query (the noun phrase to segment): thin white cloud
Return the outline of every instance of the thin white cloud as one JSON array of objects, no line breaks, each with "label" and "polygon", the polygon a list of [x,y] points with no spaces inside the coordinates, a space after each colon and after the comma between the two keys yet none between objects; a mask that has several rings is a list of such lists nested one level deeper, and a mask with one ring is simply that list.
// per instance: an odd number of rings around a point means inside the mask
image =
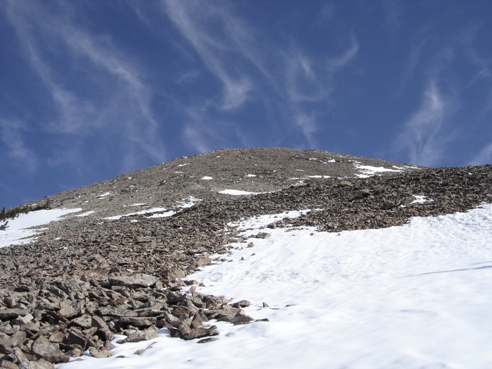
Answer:
[{"label": "thin white cloud", "polygon": [[[127,55],[113,43],[110,38],[92,33],[77,24],[77,19],[73,17],[72,4],[58,2],[59,7],[56,14],[35,2],[9,1],[7,14],[18,35],[20,42],[30,63],[47,90],[57,110],[57,117],[50,122],[43,122],[45,129],[52,134],[76,134],[80,140],[97,132],[101,135],[116,135],[122,140],[126,140],[126,151],[121,155],[124,168],[129,168],[125,163],[134,162],[135,158],[142,153],[156,161],[161,161],[164,157],[164,147],[157,133],[159,125],[151,109],[153,92],[144,81],[145,72],[137,63],[134,56]],[[61,57],[76,59],[86,70],[87,77],[81,83],[95,90],[95,96],[102,96],[101,100],[83,96],[78,90],[78,85],[68,85],[65,80],[66,71],[60,72],[51,64],[52,57]],[[128,131],[129,135],[118,135],[122,131]],[[67,155],[66,160],[73,156]]]},{"label": "thin white cloud", "polygon": [[300,127],[307,142],[310,148],[314,148],[318,146],[315,139],[314,140],[314,135],[318,129],[317,126],[316,116],[313,114],[309,115],[299,112],[296,117],[296,124]]},{"label": "thin white cloud", "polygon": [[359,49],[359,44],[354,35],[352,35],[350,40],[350,44],[345,52],[341,55],[337,57],[333,57],[329,58],[327,62],[328,72],[331,76],[332,75],[337,72],[351,62],[355,58],[358,53]]},{"label": "thin white cloud", "polygon": [[471,165],[492,164],[492,143],[489,143],[489,144],[482,148],[478,154],[470,161],[469,165]]},{"label": "thin white cloud", "polygon": [[[182,34],[189,42],[205,64],[210,72],[218,78],[223,86],[223,95],[221,108],[225,110],[234,110],[242,106],[248,99],[253,87],[252,79],[233,71],[229,66],[228,58],[231,52],[236,52],[256,62],[256,58],[248,46],[249,36],[247,31],[240,21],[224,8],[212,3],[208,3],[192,1],[185,1],[165,0],[163,3],[167,14]],[[206,22],[211,19],[217,21],[216,26],[221,27],[228,32],[215,32]]]},{"label": "thin white cloud", "polygon": [[442,155],[444,147],[449,138],[443,132],[444,119],[448,116],[451,107],[451,103],[445,99],[439,89],[435,80],[431,80],[428,84],[423,94],[422,102],[420,108],[415,112],[412,115],[404,125],[404,130],[399,136],[396,142],[396,151],[402,151],[407,152],[410,163],[428,166],[432,166],[439,161]]},{"label": "thin white cloud", "polygon": [[402,22],[403,6],[401,0],[382,0],[381,4],[385,13],[385,18],[383,24],[389,28],[391,32],[395,32],[399,30],[402,26]]},{"label": "thin white cloud", "polygon": [[11,160],[10,164],[16,165],[23,169],[18,172],[26,174],[31,174],[35,172],[38,167],[39,162],[35,154],[24,141],[24,136],[23,132],[27,129],[24,123],[17,121],[11,121],[3,119],[0,119],[0,132],[1,138],[8,151],[4,154]]},{"label": "thin white cloud", "polygon": [[[300,48],[295,46],[297,42],[287,34],[278,45],[286,43],[289,48],[276,47],[262,48],[262,38],[240,17],[235,14],[229,3],[169,0],[162,0],[164,10],[182,36],[186,39],[208,71],[220,81],[222,87],[219,94],[205,96],[194,101],[194,105],[211,103],[217,108],[217,97],[219,97],[219,110],[235,111],[249,101],[261,102],[269,110],[280,110],[285,117],[288,129],[300,129],[302,136],[307,144],[316,147],[315,136],[318,118],[327,112],[333,85],[333,78],[355,59],[360,48],[355,35],[349,35],[346,50],[340,55],[324,59],[324,63],[314,62],[314,58]],[[334,8],[329,6],[324,8],[324,15],[327,19],[333,15]],[[189,75],[195,76],[193,70],[179,78],[180,82],[187,81]],[[210,126],[200,128],[206,133],[216,123],[209,123]],[[193,132],[204,124],[202,118],[202,123],[194,123]],[[185,112],[190,109],[199,110],[195,105],[183,108]],[[268,85],[267,89],[258,89],[258,85]],[[235,138],[245,140],[244,135],[238,134]],[[271,87],[272,94],[265,93]],[[196,144],[200,147],[207,146],[200,143]],[[193,135],[201,142],[198,135]]]},{"label": "thin white cloud", "polygon": [[207,134],[204,130],[202,125],[194,123],[189,123],[184,127],[183,132],[183,139],[187,147],[191,148],[193,151],[201,153],[207,152],[212,150],[213,145],[211,144],[210,139]]},{"label": "thin white cloud", "polygon": [[288,54],[284,54],[285,68],[285,72],[286,94],[288,95],[289,103],[296,104],[303,102],[314,102],[326,99],[328,94],[322,79],[317,76],[312,62],[307,55],[303,53],[300,49],[294,49]]},{"label": "thin white cloud", "polygon": [[318,147],[315,138],[315,134],[318,130],[318,118],[326,112],[327,107],[330,103],[331,98],[334,88],[334,80],[337,74],[339,73],[355,59],[359,50],[359,44],[353,34],[346,49],[341,55],[329,58],[324,66],[320,65],[316,65],[310,57],[299,48],[295,48],[288,54],[284,55],[285,65],[285,78],[287,99],[287,103],[291,112],[292,119],[295,125],[300,128],[306,141],[310,147]]}]

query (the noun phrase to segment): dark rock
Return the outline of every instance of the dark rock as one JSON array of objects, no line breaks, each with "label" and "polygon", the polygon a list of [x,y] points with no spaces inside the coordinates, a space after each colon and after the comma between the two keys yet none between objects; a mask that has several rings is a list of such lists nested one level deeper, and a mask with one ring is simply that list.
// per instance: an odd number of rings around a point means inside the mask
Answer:
[{"label": "dark rock", "polygon": [[198,341],[196,342],[200,344],[207,343],[215,341],[219,340],[217,339],[219,338],[211,337],[207,337],[209,338],[205,338]]},{"label": "dark rock", "polygon": [[39,336],[34,342],[32,346],[32,352],[39,357],[53,363],[63,363],[69,361],[69,357],[62,352],[56,345],[51,342],[44,336]]},{"label": "dark rock", "polygon": [[111,286],[123,286],[131,288],[143,287],[147,287],[154,286],[158,279],[151,275],[143,274],[139,273],[131,276],[109,276],[108,280]]},{"label": "dark rock", "polygon": [[101,316],[116,316],[114,317],[123,316],[138,316],[138,313],[132,310],[129,310],[129,306],[123,305],[119,305],[117,306],[100,306],[97,310],[96,308],[95,313]]},{"label": "dark rock", "polygon": [[245,300],[240,300],[240,301],[233,303],[232,306],[236,308],[244,308],[249,306],[252,304],[249,301]]},{"label": "dark rock", "polygon": [[185,340],[190,340],[205,337],[218,335],[217,327],[214,325],[207,327],[202,325],[202,326],[195,327],[193,328],[184,322],[180,322],[177,328],[170,329],[171,335],[173,337],[177,337],[181,338]]},{"label": "dark rock", "polygon": [[63,343],[69,346],[77,345],[78,346],[83,350],[85,350],[87,346],[87,338],[81,331],[76,328],[72,327],[67,330],[67,333],[64,339]]},{"label": "dark rock", "polygon": [[62,343],[65,337],[65,333],[64,333],[61,331],[55,331],[51,333],[49,337],[49,340],[54,343]]},{"label": "dark rock", "polygon": [[0,368],[11,369],[19,369],[19,366],[11,361],[5,360],[7,359],[0,358]]},{"label": "dark rock", "polygon": [[104,348],[98,349],[100,348],[91,347],[90,349],[89,347],[89,352],[92,357],[99,358],[107,358],[112,356],[112,352]]},{"label": "dark rock", "polygon": [[70,325],[75,325],[84,329],[86,329],[92,327],[92,318],[90,315],[86,314],[83,315],[77,318],[71,320]]},{"label": "dark rock", "polygon": [[35,362],[31,361],[30,361],[26,363],[23,363],[20,368],[33,369],[55,369],[55,366],[51,363],[43,359],[41,359]]},{"label": "dark rock", "polygon": [[70,300],[65,300],[60,302],[60,307],[59,314],[63,317],[67,319],[69,319],[80,315],[82,307],[80,302],[73,302]]},{"label": "dark rock", "polygon": [[247,324],[249,323],[254,319],[244,314],[244,313],[242,310],[240,311],[229,321],[235,325],[238,325]]},{"label": "dark rock", "polygon": [[158,337],[156,329],[152,328],[147,328],[149,329],[138,331],[136,331],[130,334],[125,340],[125,342],[138,342],[153,339]]},{"label": "dark rock", "polygon": [[103,319],[97,316],[93,316],[92,319],[92,326],[97,328],[96,334],[97,333],[100,337],[100,338],[106,341],[111,341],[114,337],[109,327]]},{"label": "dark rock", "polygon": [[6,309],[4,310],[0,310],[0,320],[3,321],[10,320],[16,318],[20,316],[26,316],[29,312],[28,310],[22,309]]},{"label": "dark rock", "polygon": [[0,353],[7,354],[13,353],[13,346],[15,346],[13,341],[10,339],[0,339]]},{"label": "dark rock", "polygon": [[126,326],[130,325],[134,327],[141,328],[147,328],[155,324],[157,319],[156,318],[148,317],[118,317],[118,322],[124,326]]}]

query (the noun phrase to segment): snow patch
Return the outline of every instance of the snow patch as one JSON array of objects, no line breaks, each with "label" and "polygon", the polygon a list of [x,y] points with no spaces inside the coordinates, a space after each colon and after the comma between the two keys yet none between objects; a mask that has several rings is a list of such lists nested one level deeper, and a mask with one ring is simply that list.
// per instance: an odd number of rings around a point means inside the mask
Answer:
[{"label": "snow patch", "polygon": [[[307,366],[314,369],[337,368],[355,369],[362,368],[489,368],[492,358],[489,344],[492,340],[492,288],[492,251],[489,241],[492,237],[492,204],[468,212],[428,218],[412,218],[409,224],[384,229],[351,231],[336,233],[317,232],[312,228],[301,229],[263,228],[273,221],[292,214],[286,213],[244,220],[234,224],[254,247],[246,247],[244,243],[236,243],[229,257],[230,262],[207,266],[187,278],[204,283],[206,287],[198,287],[198,292],[225,296],[234,300],[247,299],[252,303],[244,312],[256,319],[266,319],[270,321],[236,326],[226,323],[212,321],[220,331],[219,340],[205,345],[171,338],[167,329],[160,330],[158,338],[148,342],[117,344],[110,359],[95,359],[86,354],[71,363],[58,365],[58,369],[160,368],[163,364],[174,369],[231,367],[242,369],[257,367],[293,369]],[[272,236],[262,239],[253,237],[257,232],[268,232]],[[156,343],[142,355],[134,354],[136,350],[148,347],[151,342]]]},{"label": "snow patch", "polygon": [[219,191],[219,193],[224,194],[232,195],[237,196],[254,195],[261,194],[258,192],[251,192],[239,190],[229,189],[224,189],[226,190]]},{"label": "snow patch", "polygon": [[355,167],[360,170],[360,174],[356,174],[356,177],[361,178],[367,178],[375,175],[379,173],[388,172],[400,172],[403,170],[401,169],[393,169],[382,167],[377,167],[365,165],[361,165],[357,163],[353,163]]},{"label": "snow patch", "polygon": [[415,204],[415,203],[419,204],[423,204],[427,202],[431,202],[435,201],[431,199],[427,199],[427,197],[423,195],[414,195],[415,200],[414,200],[409,204]]},{"label": "snow patch", "polygon": [[74,215],[78,217],[83,217],[88,216],[95,213],[95,211],[88,211],[80,214]]},{"label": "snow patch", "polygon": [[80,207],[73,209],[53,209],[32,211],[26,214],[19,214],[16,218],[6,220],[8,221],[6,230],[0,232],[0,248],[12,245],[16,245],[27,244],[35,240],[35,236],[43,229],[29,229],[32,227],[37,227],[42,225],[46,225],[53,221],[58,221],[64,216],[71,213],[83,211]]}]

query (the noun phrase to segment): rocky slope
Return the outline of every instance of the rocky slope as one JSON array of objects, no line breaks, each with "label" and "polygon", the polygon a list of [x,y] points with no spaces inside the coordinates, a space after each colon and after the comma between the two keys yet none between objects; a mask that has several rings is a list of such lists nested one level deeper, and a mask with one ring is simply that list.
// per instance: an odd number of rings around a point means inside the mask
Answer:
[{"label": "rocky slope", "polygon": [[[403,224],[412,216],[430,216],[468,210],[484,202],[492,202],[492,166],[429,169],[323,152],[273,148],[263,149],[224,150],[176,160],[100,183],[50,197],[51,207],[81,207],[81,213],[90,214],[82,217],[71,216],[50,226],[33,244],[0,248],[0,367],[50,368],[53,363],[66,361],[87,349],[95,357],[110,356],[111,340],[116,333],[125,333],[128,341],[151,339],[159,328],[167,328],[173,336],[205,342],[219,332],[207,320],[214,319],[243,325],[252,320],[241,311],[248,301],[231,302],[221,298],[201,295],[194,290],[195,281],[186,281],[185,276],[207,264],[225,259],[232,244],[243,241],[229,223],[243,218],[292,210],[311,209],[307,214],[296,219],[281,218],[268,227],[291,227],[316,226],[318,230],[336,232],[353,229],[386,227]],[[244,196],[221,194],[223,190],[251,191],[260,194]],[[178,209],[180,202],[191,197],[198,199],[193,206]],[[379,175],[368,177],[370,167],[379,168]],[[165,217],[151,217],[165,214],[174,209],[176,214]],[[256,237],[269,237],[267,229]],[[188,291],[182,292],[185,285],[191,286]]]}]

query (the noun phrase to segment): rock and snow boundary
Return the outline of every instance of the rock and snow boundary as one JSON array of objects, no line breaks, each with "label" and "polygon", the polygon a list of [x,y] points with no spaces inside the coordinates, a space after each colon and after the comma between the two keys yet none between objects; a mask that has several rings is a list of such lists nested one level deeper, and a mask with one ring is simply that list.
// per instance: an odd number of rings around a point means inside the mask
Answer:
[{"label": "rock and snow boundary", "polygon": [[[430,368],[490,368],[492,357],[489,345],[492,340],[492,291],[489,287],[492,280],[492,205],[484,205],[468,212],[429,218],[413,218],[409,224],[385,229],[352,231],[337,233],[317,232],[313,229],[269,229],[270,237],[260,238],[254,237],[284,214],[247,220],[239,224],[244,243],[235,244],[228,261],[208,266],[188,277],[205,284],[197,289],[201,293],[248,299],[252,304],[245,309],[247,314],[259,320],[248,325],[238,326],[217,322],[220,332],[217,341],[204,346],[170,338],[168,329],[159,330],[157,338],[147,342],[116,345],[113,357],[99,360],[85,355],[76,361],[59,366],[60,369],[119,368],[159,368],[163,365],[176,369],[232,367],[237,368],[299,368],[309,363],[309,368],[402,368],[407,369]],[[246,247],[252,241],[255,247]]]},{"label": "rock and snow boundary", "polygon": [[[466,265],[438,265],[442,252],[437,248],[438,260],[434,266],[446,267],[414,270],[433,258],[421,251],[432,246],[425,245],[407,255],[406,251],[411,245],[401,237],[380,252],[368,252],[388,238],[387,234],[373,241],[369,234],[407,227],[409,217],[454,213],[471,209],[492,198],[490,166],[431,170],[388,178],[312,180],[305,185],[253,196],[231,196],[227,194],[202,202],[171,217],[156,219],[140,214],[113,220],[78,223],[54,223],[38,237],[36,244],[0,249],[0,272],[3,279],[0,302],[1,334],[12,344],[4,346],[0,359],[13,364],[23,354],[32,365],[41,356],[55,362],[65,361],[64,353],[76,356],[89,347],[85,355],[106,356],[111,348],[109,340],[115,334],[127,334],[127,343],[147,338],[175,335],[187,338],[189,328],[218,329],[219,340],[205,346],[228,348],[221,341],[245,331],[261,332],[254,339],[267,338],[275,342],[277,336],[268,334],[270,326],[284,338],[288,356],[298,351],[291,345],[307,332],[329,345],[334,344],[323,332],[314,331],[305,322],[332,329],[325,320],[350,321],[352,303],[343,304],[343,300],[360,302],[367,319],[372,307],[390,317],[388,324],[397,316],[378,306],[378,301],[389,303],[384,295],[396,290],[396,296],[405,295],[386,271],[394,264],[422,276],[456,274],[470,270],[488,272],[485,247]],[[362,318],[355,321],[364,326],[360,339],[354,336],[345,337],[346,353],[351,352],[351,362],[341,360],[340,367],[357,368],[372,362],[369,354],[363,354],[358,362],[355,357],[378,335],[370,333],[377,328]],[[193,286],[190,292],[181,279],[207,265],[215,253],[219,263],[205,268],[218,268],[212,275],[199,277],[205,284],[204,289]],[[385,367],[422,368],[420,358],[425,355],[417,349],[415,356],[393,358]],[[134,367],[128,354],[116,355],[121,346],[115,343],[114,355],[96,366],[121,367]],[[294,358],[288,362],[266,353],[262,356],[269,367],[287,366],[297,362]],[[329,246],[357,232],[364,235],[360,240],[351,238],[338,254]],[[214,321],[221,316],[232,322],[236,318],[243,322],[249,314],[254,322],[242,327]],[[308,304],[293,320],[282,320],[281,311],[294,312],[297,305],[303,306],[303,298]],[[431,356],[428,362],[439,367],[460,367],[442,358]],[[317,368],[330,362],[321,354],[317,357],[302,344],[301,348],[311,353]],[[251,355],[262,348],[251,341],[239,356]],[[258,216],[249,233],[236,222]],[[191,303],[196,308],[205,305],[203,315],[193,309],[190,315],[182,305]],[[472,219],[481,227],[489,225],[490,215]],[[444,246],[455,229],[441,229]],[[378,329],[390,342],[397,330]],[[296,209],[316,209],[296,216],[284,212]],[[277,214],[263,229],[262,215]],[[364,290],[371,291],[379,300],[364,300]],[[244,301],[235,307],[230,304],[246,297],[252,302],[249,308]],[[465,260],[463,248],[456,248],[459,262]],[[137,360],[152,351],[138,348]],[[392,289],[374,289],[370,282],[383,286],[390,285]],[[205,294],[217,287],[217,297],[210,298]],[[239,295],[241,283],[246,280],[245,295]],[[406,234],[407,239],[420,239],[418,227],[416,235]],[[456,238],[468,249],[472,249],[459,234]],[[416,196],[426,196],[427,202],[415,202]],[[353,327],[341,324],[338,333],[343,338],[343,329]],[[406,298],[422,302],[412,292]],[[143,367],[159,367],[153,363],[144,361]],[[309,296],[324,304],[315,307]],[[333,295],[333,300],[322,300],[324,294]],[[340,313],[333,316],[325,305]],[[491,235],[478,232],[485,241]],[[218,306],[209,309],[207,299]],[[134,281],[141,278],[147,281],[143,285]],[[187,367],[194,367],[197,359],[193,359]],[[269,294],[272,289],[284,298]],[[399,275],[405,285],[413,285]],[[356,232],[344,232],[352,229],[366,229]],[[413,259],[398,265],[400,259]],[[381,231],[372,228],[392,227]],[[442,280],[441,287],[450,288]],[[297,290],[288,290],[291,283]],[[237,309],[246,307],[244,314]]]}]

